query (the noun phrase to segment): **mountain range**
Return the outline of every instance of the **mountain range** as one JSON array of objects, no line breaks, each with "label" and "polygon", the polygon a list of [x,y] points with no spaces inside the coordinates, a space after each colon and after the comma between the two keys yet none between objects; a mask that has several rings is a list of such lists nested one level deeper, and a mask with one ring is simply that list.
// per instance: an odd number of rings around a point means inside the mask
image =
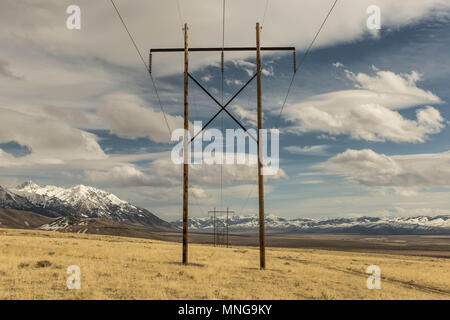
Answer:
[{"label": "mountain range", "polygon": [[[432,217],[428,216],[404,217],[369,217],[347,218],[333,218],[311,219],[306,218],[288,219],[272,215],[267,215],[265,221],[265,228],[268,233],[339,233],[362,234],[388,234],[392,235],[405,234],[450,234],[450,216],[436,216]],[[228,223],[229,233],[258,233],[259,223],[258,215],[246,216],[230,215]],[[189,230],[196,232],[212,232],[214,228],[214,219],[211,217],[193,218],[188,219],[189,225]],[[216,217],[216,224],[224,224],[226,220],[226,216]],[[177,226],[182,227],[182,219],[171,223]]]},{"label": "mountain range", "polygon": [[97,223],[102,220],[121,224],[131,226],[144,228],[149,231],[174,231],[178,229],[169,223],[159,218],[148,210],[133,205],[120,199],[114,195],[105,191],[92,187],[81,185],[68,188],[53,186],[40,186],[29,180],[13,189],[8,189],[0,186],[0,209],[11,209],[36,213],[51,218],[57,218],[60,226],[68,224],[73,225],[77,222],[83,221],[84,224]]},{"label": "mountain range", "polygon": [[[0,227],[33,228],[71,232],[94,233],[146,237],[148,232],[159,231],[179,231],[182,226],[182,220],[169,223],[159,218],[148,210],[133,205],[120,199],[113,194],[90,186],[79,185],[68,188],[53,186],[40,186],[30,181],[28,181],[12,189],[8,189],[0,186]],[[272,215],[266,215],[265,226],[268,233],[339,233],[362,234],[450,234],[450,216],[381,217],[329,218],[314,219],[304,218],[288,219]],[[259,221],[258,216],[229,215],[229,232],[234,233],[258,233]],[[189,221],[189,231],[204,233],[213,231],[215,221],[209,217],[191,217]],[[216,224],[223,224],[226,220],[225,216],[216,217]]]}]

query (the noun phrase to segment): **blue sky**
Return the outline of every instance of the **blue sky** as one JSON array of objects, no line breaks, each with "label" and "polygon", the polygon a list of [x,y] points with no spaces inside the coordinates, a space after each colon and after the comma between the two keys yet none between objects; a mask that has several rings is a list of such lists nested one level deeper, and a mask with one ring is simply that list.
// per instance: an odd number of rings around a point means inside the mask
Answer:
[{"label": "blue sky", "polygon": [[[366,30],[355,32],[354,26],[344,26],[341,32],[335,28],[351,16],[351,8],[345,5],[339,6],[297,75],[280,123],[280,166],[284,175],[266,181],[266,212],[285,217],[321,217],[332,216],[449,214],[450,156],[450,132],[448,128],[450,92],[448,85],[450,78],[450,21],[448,8],[438,1],[425,9],[415,2],[401,14],[380,0],[387,22],[376,35]],[[13,54],[26,45],[20,40],[12,40],[6,33],[1,36],[9,41],[1,45],[5,53],[1,79],[10,89],[4,89],[0,103],[5,128],[15,121],[13,129],[0,131],[0,184],[10,186],[29,179],[41,184],[71,185],[81,183],[108,190],[169,220],[177,219],[181,213],[181,171],[171,167],[170,154],[173,144],[167,143],[168,134],[151,84],[130,43],[109,7],[103,8],[86,4],[88,16],[101,11],[99,18],[103,24],[86,22],[90,39],[76,35],[77,52],[64,48],[65,39],[51,40],[62,32],[51,24],[36,33],[48,45],[28,44],[29,52],[23,57]],[[220,204],[220,166],[195,168],[192,175],[191,215],[204,216],[212,207],[230,207],[239,214],[257,213],[256,177],[246,168],[223,167],[223,200]],[[292,56],[288,54],[263,54],[264,128],[274,128],[292,73]],[[154,76],[171,126],[175,128],[181,125],[183,94],[182,59],[180,55],[153,55]],[[250,76],[254,69],[252,56],[226,56],[224,100],[228,100]],[[192,73],[220,100],[221,74],[216,55],[191,54]],[[141,48],[162,46],[181,47],[180,31],[170,31],[148,44],[143,41],[146,35],[137,26],[145,21],[134,5],[118,1]],[[190,86],[190,120],[207,121],[219,108],[191,81]],[[244,111],[256,115],[256,82],[253,82],[229,107],[234,114]],[[284,45],[274,30],[283,35],[281,23],[284,17],[272,13],[263,29],[263,43]],[[286,34],[286,45],[296,45],[299,61],[315,29]],[[330,5],[309,4],[315,14],[307,18],[317,27]],[[41,9],[42,16],[51,16],[65,5],[53,3]],[[207,20],[192,27],[194,45],[205,45],[195,33],[195,27],[209,25]],[[95,46],[101,35],[114,33],[121,34]],[[223,128],[236,128],[235,123],[224,113]],[[376,97],[373,103],[360,98],[358,93],[370,93]],[[252,127],[253,119],[237,116],[246,126]],[[37,129],[20,130],[37,119]],[[195,14],[185,7],[183,13],[193,21]],[[116,44],[121,55],[108,49],[107,44]],[[355,19],[363,23],[367,15],[363,10]],[[238,45],[248,40],[245,35],[235,39]],[[221,128],[220,115],[211,126]],[[17,5],[8,2],[10,12],[17,10]],[[20,34],[27,25],[22,24],[14,31]],[[232,43],[234,29],[230,28],[228,42]],[[275,3],[268,13],[277,12]],[[27,55],[37,58],[33,64]],[[177,23],[176,16],[171,16],[172,22]],[[367,121],[366,127],[357,121]]]}]

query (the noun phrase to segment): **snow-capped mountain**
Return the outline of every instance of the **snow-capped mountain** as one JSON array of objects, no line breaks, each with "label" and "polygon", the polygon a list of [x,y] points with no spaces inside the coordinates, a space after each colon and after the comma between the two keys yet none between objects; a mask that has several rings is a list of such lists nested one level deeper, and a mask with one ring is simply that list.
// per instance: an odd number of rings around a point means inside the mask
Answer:
[{"label": "snow-capped mountain", "polygon": [[14,193],[7,189],[0,186],[0,208],[11,209],[23,210],[27,210],[32,209],[33,205],[27,198]]},{"label": "snow-capped mountain", "polygon": [[[342,233],[365,234],[450,234],[450,216],[442,216],[430,217],[426,216],[408,217],[376,217],[342,218],[306,219],[307,218],[289,219],[282,218],[274,215],[267,215],[265,221],[265,227],[268,232],[277,233]],[[230,215],[228,221],[230,232],[257,232],[259,225],[258,216],[246,216]],[[212,232],[214,225],[214,221],[212,217],[194,218],[189,218],[189,227],[191,231],[202,232]],[[226,220],[226,216],[216,217],[216,224],[223,224]],[[171,223],[180,227],[182,226],[182,219]]]},{"label": "snow-capped mountain", "polygon": [[61,206],[70,208],[70,211],[76,211],[78,215],[85,217],[107,217],[116,216],[115,220],[119,220],[124,217],[117,216],[117,213],[129,211],[135,211],[137,208],[120,199],[112,194],[95,188],[82,185],[78,185],[71,188],[64,188],[50,185],[41,187],[31,181],[28,181],[23,184],[10,191],[27,198],[31,203],[47,208],[55,203]]},{"label": "snow-capped mountain", "polygon": [[78,185],[70,188],[64,188],[56,186],[40,186],[30,181],[28,181],[10,190],[0,187],[0,208],[4,208],[20,210],[27,210],[35,212],[51,217],[68,217],[66,216],[89,218],[102,218],[112,220],[117,222],[145,226],[155,230],[164,230],[175,229],[172,225],[160,219],[146,209],[140,208],[120,199],[111,193],[92,187],[82,185]]}]

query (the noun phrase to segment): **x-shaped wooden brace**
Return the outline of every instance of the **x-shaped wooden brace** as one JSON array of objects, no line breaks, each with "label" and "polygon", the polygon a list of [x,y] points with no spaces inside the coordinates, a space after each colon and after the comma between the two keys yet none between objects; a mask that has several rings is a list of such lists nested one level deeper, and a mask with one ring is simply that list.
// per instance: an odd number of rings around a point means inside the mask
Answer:
[{"label": "x-shaped wooden brace", "polygon": [[210,93],[188,72],[188,77],[192,79],[214,102],[221,108],[202,128],[201,131],[197,132],[191,140],[190,143],[192,143],[199,134],[203,132],[214,119],[223,111],[225,111],[243,130],[257,143],[258,143],[257,139],[251,135],[245,127],[226,109],[231,102],[246,88],[257,75],[252,76],[241,88],[236,94],[232,96],[232,97],[227,103],[223,105]]}]

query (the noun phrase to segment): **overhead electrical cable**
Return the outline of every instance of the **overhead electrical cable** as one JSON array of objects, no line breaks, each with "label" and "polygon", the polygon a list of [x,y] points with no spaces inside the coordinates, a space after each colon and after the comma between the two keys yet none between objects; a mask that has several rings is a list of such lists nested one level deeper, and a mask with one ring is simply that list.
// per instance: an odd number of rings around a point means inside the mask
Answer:
[{"label": "overhead electrical cable", "polygon": [[[224,103],[224,59],[225,37],[225,16],[226,0],[223,0],[222,11],[222,41],[221,64],[221,100],[222,106]],[[223,206],[223,164],[224,152],[222,147],[222,159],[220,167],[220,208],[224,207]],[[223,118],[224,114],[222,112],[221,117],[221,126],[222,138],[224,135],[223,136],[224,129],[224,125]],[[223,137],[222,139],[222,145],[224,144]]]},{"label": "overhead electrical cable", "polygon": [[168,122],[168,121],[159,93],[152,75],[149,71],[149,67],[145,61],[136,43],[119,11],[113,0],[110,0],[110,1],[114,8],[118,16],[128,35],[142,62],[146,70],[146,72],[150,77],[155,93],[156,94],[159,106],[163,114],[164,119],[168,130],[169,135],[169,139],[170,141],[172,131]]},{"label": "overhead electrical cable", "polygon": [[261,29],[262,29],[264,24],[268,8],[269,2],[269,0],[266,0],[266,3],[263,16],[261,25]]},{"label": "overhead electrical cable", "polygon": [[275,127],[278,128],[279,121],[280,119],[285,106],[289,95],[292,88],[295,77],[299,69],[301,68],[310,52],[315,42],[323,28],[325,24],[330,16],[338,1],[339,0],[335,0],[332,6],[315,35],[313,39],[301,59],[293,74],[289,85],[288,90],[286,95],[277,120],[276,123]]},{"label": "overhead electrical cable", "polygon": [[182,29],[183,29],[184,25],[183,21],[184,21],[182,17],[181,8],[179,1],[180,0],[176,0],[176,4],[178,13],[178,15]]}]

